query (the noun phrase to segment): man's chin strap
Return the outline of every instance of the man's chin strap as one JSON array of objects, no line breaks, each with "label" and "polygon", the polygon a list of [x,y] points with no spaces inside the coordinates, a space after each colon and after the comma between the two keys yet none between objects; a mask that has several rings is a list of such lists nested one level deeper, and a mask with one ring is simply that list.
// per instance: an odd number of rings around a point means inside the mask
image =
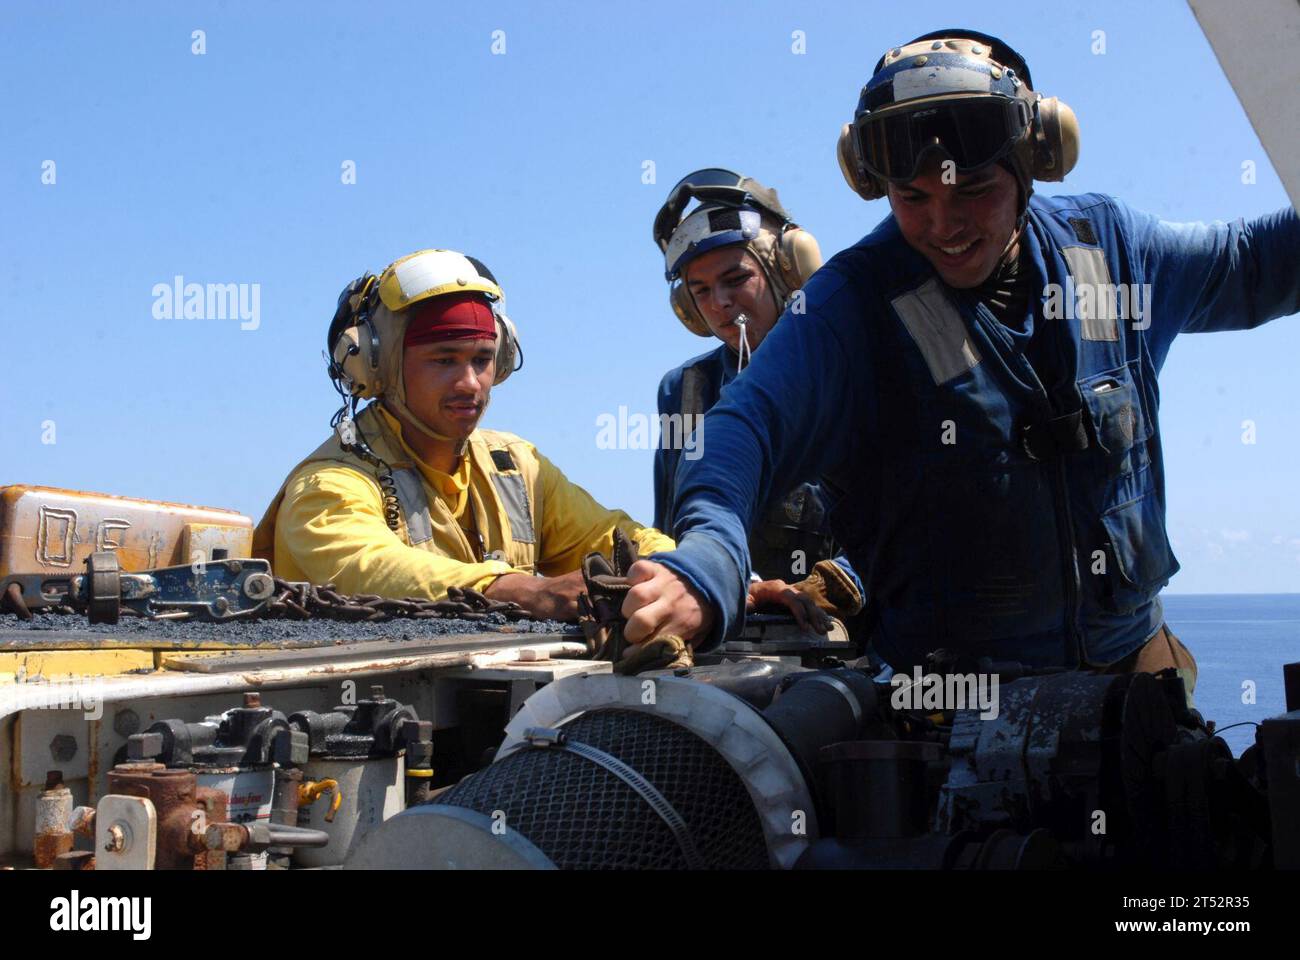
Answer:
[{"label": "man's chin strap", "polygon": [[[412,425],[423,434],[433,439],[454,445],[455,457],[463,456],[468,445],[468,438],[459,438],[439,433],[431,428],[421,420],[398,398],[391,396],[385,396],[384,401],[391,411],[399,415],[402,426]],[[488,405],[484,404],[484,413]]]}]

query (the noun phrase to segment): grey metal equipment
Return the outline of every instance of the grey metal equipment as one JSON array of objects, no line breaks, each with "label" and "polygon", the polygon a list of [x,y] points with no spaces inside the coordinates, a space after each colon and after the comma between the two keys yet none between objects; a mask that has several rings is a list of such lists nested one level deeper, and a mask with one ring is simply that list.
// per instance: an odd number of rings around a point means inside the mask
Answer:
[{"label": "grey metal equipment", "polygon": [[[580,676],[553,682],[527,700],[510,724],[494,762],[417,810],[460,809],[464,821],[480,828],[462,830],[454,859],[461,865],[491,862],[502,854],[494,849],[504,836],[521,837],[552,865],[562,868],[754,869],[791,867],[818,835],[819,811],[810,785],[815,757],[807,745],[860,736],[864,717],[875,715],[875,692],[868,677],[845,670],[778,673],[767,694],[784,685],[775,702],[764,711],[713,683],[687,676]],[[448,857],[446,841],[430,837],[398,847],[385,835],[395,829],[408,836],[411,810],[377,829],[371,840],[400,859],[392,867],[436,867]],[[754,677],[738,675],[749,695],[755,696]],[[350,867],[375,862],[374,852],[348,862]],[[831,672],[833,683],[801,682]],[[422,813],[425,825],[432,827],[440,813]]]},{"label": "grey metal equipment", "polygon": [[1254,746],[1238,759],[1187,701],[1178,673],[1106,675],[1044,670],[1013,662],[965,664],[939,651],[926,677],[954,692],[982,677],[981,694],[946,694],[956,707],[894,697],[900,688],[852,667],[809,669],[794,662],[727,662],[634,677],[599,675],[560,679],[528,698],[510,723],[493,763],[375,829],[343,866],[454,869],[485,867],[585,869],[868,868],[970,870],[998,869],[1259,868],[1294,866],[1300,857],[1300,665],[1287,667],[1289,714],[1264,721]]}]

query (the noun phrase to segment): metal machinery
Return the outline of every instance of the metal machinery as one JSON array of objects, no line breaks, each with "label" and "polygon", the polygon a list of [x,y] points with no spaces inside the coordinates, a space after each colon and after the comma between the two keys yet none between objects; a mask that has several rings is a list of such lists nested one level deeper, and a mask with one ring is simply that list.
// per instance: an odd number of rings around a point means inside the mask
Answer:
[{"label": "metal machinery", "polygon": [[[378,612],[302,589],[291,597],[250,552],[252,522],[236,513],[37,487],[0,488],[0,608],[30,617],[70,606],[88,615],[21,631],[0,617],[0,865],[49,869],[518,868],[1130,868],[1300,869],[1300,662],[1284,667],[1287,713],[1265,720],[1240,759],[1186,703],[1178,676],[1035,673],[1012,663],[966,665],[966,671],[1000,680],[996,716],[975,707],[943,711],[896,706],[894,688],[851,657],[846,637],[804,635],[778,619],[753,617],[744,635],[690,669],[625,677],[588,658],[581,634],[562,625],[526,624],[457,603],[466,619],[375,621]],[[1300,193],[1298,58],[1257,56],[1300,29],[1295,0],[1264,0],[1248,6],[1189,1],[1294,203]],[[267,604],[307,612],[308,603],[331,604],[361,623],[260,621]],[[385,600],[422,619],[443,613]],[[940,680],[960,675],[953,664],[935,663]]]},{"label": "metal machinery", "polygon": [[52,569],[22,574],[0,569],[8,609],[26,620],[0,622],[0,757],[11,777],[0,797],[0,863],[58,869],[611,868],[719,869],[865,867],[949,869],[1149,866],[1250,869],[1300,866],[1300,663],[1286,668],[1288,714],[1265,721],[1239,760],[1187,704],[1177,675],[1093,676],[936,655],[926,669],[937,682],[996,677],[997,702],[904,703],[838,627],[827,636],[802,632],[783,617],[752,616],[743,635],[688,668],[621,677],[591,655],[577,626],[529,622],[481,597],[433,602],[354,597],[273,577],[264,561],[208,554],[190,564],[126,571],[131,555],[70,534],[69,551],[81,540],[85,573],[73,573],[70,552]]},{"label": "metal machinery", "polygon": [[[1253,746],[1237,759],[1184,702],[1181,679],[1173,675],[1028,674],[1002,683],[997,717],[982,717],[979,708],[934,713],[894,707],[895,688],[852,666],[812,667],[827,656],[720,656],[688,670],[616,677],[600,662],[542,659],[512,651],[509,663],[393,670],[361,700],[324,710],[275,708],[248,692],[239,705],[210,714],[199,705],[231,697],[180,690],[128,708],[163,717],[130,734],[110,696],[104,704],[123,747],[93,784],[73,763],[28,795],[9,849],[11,863],[71,869],[104,869],[447,868],[703,869],[1160,867],[1253,869],[1300,868],[1300,663],[1286,668],[1289,713],[1263,722]],[[318,696],[323,676],[308,674],[274,691],[275,703],[301,704]],[[386,695],[389,686],[412,693],[425,710]],[[14,731],[21,748],[31,739],[25,712]],[[493,757],[476,760],[483,742],[501,740]],[[106,724],[92,723],[104,751]]]},{"label": "metal machinery", "polygon": [[[1025,674],[1002,685],[998,716],[984,718],[976,707],[934,715],[892,707],[895,688],[852,668],[808,669],[786,661],[733,660],[655,677],[577,676],[549,685],[530,698],[512,720],[493,763],[430,801],[391,819],[363,840],[346,864],[354,868],[729,868],[1116,869],[1137,866],[1250,869],[1300,866],[1300,663],[1286,668],[1289,713],[1263,722],[1253,746],[1238,760],[1185,703],[1181,679],[1174,675],[1095,676],[1077,673]],[[1014,665],[986,665],[1014,677]]]}]

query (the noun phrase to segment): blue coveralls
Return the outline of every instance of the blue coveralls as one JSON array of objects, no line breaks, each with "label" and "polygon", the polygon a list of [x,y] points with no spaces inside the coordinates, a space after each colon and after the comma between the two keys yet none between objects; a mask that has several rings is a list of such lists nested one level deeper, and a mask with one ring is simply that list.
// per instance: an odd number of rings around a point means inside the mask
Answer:
[{"label": "blue coveralls", "polygon": [[[1178,333],[1245,329],[1300,310],[1300,222],[1291,208],[1248,222],[1176,225],[1137,211],[1108,196],[1031,197],[1023,238],[1036,278],[1024,332],[1005,326],[975,297],[945,287],[925,258],[906,243],[892,217],[823,267],[805,286],[806,313],[783,316],[748,369],[704,420],[707,442],[702,458],[681,463],[677,478],[676,551],[655,556],[702,592],[719,613],[706,649],[744,620],[745,530],[773,482],[828,475],[845,494],[832,508],[832,529],[878,608],[877,650],[895,669],[909,669],[938,647],[1043,666],[1105,665],[1141,647],[1163,624],[1159,591],[1179,568],[1166,534],[1164,469],[1159,434],[1157,376]],[[1074,399],[1087,447],[1049,452],[1026,438],[1059,412],[1024,353],[1035,330],[1051,338],[1066,375],[1050,386],[1057,401]],[[1134,316],[1142,296],[1115,298],[1116,283],[1126,292],[1151,292],[1145,316]]]}]

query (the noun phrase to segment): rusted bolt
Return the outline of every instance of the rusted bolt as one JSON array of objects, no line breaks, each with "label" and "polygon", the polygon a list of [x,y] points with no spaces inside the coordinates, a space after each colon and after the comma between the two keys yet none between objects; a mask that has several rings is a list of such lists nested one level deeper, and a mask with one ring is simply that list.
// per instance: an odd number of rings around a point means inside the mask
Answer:
[{"label": "rusted bolt", "polygon": [[68,824],[71,831],[93,839],[96,814],[96,808],[84,806],[74,808],[72,821]]},{"label": "rusted bolt", "polygon": [[65,763],[71,760],[77,754],[77,743],[75,737],[67,734],[57,734],[50,743],[50,750],[52,758],[57,762]]},{"label": "rusted bolt", "polygon": [[120,825],[114,823],[107,832],[108,838],[104,847],[105,851],[110,852],[120,852],[125,849],[126,841],[124,831]]},{"label": "rusted bolt", "polygon": [[46,778],[45,790],[51,790],[59,788],[63,783],[63,776],[60,770],[47,771]]},{"label": "rusted bolt", "polygon": [[230,560],[227,564],[227,568],[230,574],[237,575],[242,571],[242,564],[237,560]]},{"label": "rusted bolt", "polygon": [[244,825],[232,823],[211,824],[206,829],[204,837],[206,847],[210,850],[216,850],[231,853],[236,852],[244,846],[248,833]]},{"label": "rusted bolt", "polygon": [[243,706],[247,709],[257,708],[261,707],[260,693],[255,691],[253,692],[246,692],[243,696]]}]

